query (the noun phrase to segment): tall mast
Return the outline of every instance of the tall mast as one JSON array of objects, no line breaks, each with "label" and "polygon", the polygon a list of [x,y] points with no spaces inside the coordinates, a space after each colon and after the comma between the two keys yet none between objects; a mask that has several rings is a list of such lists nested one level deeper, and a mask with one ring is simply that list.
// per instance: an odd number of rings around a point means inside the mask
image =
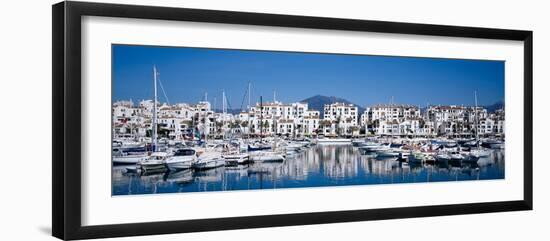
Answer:
[{"label": "tall mast", "polygon": [[248,137],[250,138],[251,125],[250,121],[251,105],[251,84],[249,80],[248,85],[248,92],[247,90],[248,96],[248,100],[247,117],[247,122],[248,128],[247,133],[248,131]]},{"label": "tall mast", "polygon": [[260,141],[262,140],[263,130],[263,105],[262,96],[260,96]]},{"label": "tall mast", "polygon": [[479,120],[478,119],[478,110],[477,95],[477,91],[474,91],[475,105],[475,127],[476,139],[476,143],[479,150],[479,139],[478,124]]},{"label": "tall mast", "polygon": [[224,128],[225,124],[226,108],[226,99],[225,92],[226,91],[222,90],[222,139],[225,139],[225,133]]},{"label": "tall mast", "polygon": [[156,66],[153,66],[154,91],[154,99],[153,108],[152,135],[152,151],[154,152],[156,151],[157,141],[157,73]]},{"label": "tall mast", "polygon": [[[276,139],[276,125],[275,120],[276,108],[274,107],[272,107],[273,111],[272,112],[272,121],[273,129],[272,127],[273,134],[275,137],[275,141]],[[276,90],[273,90],[273,103],[275,106],[276,100]]]},{"label": "tall mast", "polygon": [[251,105],[251,84],[249,80],[248,85],[248,108],[250,111]]},{"label": "tall mast", "polygon": [[[212,112],[215,118],[216,113],[217,101],[217,97],[214,97],[214,104],[212,110]],[[214,119],[214,136],[218,135],[217,134],[217,130],[218,131],[217,125],[216,123],[217,119]]]}]

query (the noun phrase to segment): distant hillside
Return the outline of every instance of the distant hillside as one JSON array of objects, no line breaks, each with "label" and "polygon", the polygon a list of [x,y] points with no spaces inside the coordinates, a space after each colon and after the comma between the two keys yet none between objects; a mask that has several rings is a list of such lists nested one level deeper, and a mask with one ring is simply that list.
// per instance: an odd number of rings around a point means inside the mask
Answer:
[{"label": "distant hillside", "polygon": [[333,96],[327,97],[329,96],[316,95],[311,97],[310,97],[301,101],[301,102],[305,102],[308,103],[309,110],[310,109],[316,110],[320,111],[322,117],[324,113],[324,105],[327,104],[331,104],[337,102],[349,104],[352,104],[358,107],[358,111],[359,111],[358,115],[360,115],[364,112],[365,108],[362,107],[345,99]]},{"label": "distant hillside", "polygon": [[491,105],[485,106],[483,107],[486,108],[489,113],[495,112],[496,110],[504,108],[504,104],[505,105],[503,101],[498,101],[500,102],[497,102]]}]

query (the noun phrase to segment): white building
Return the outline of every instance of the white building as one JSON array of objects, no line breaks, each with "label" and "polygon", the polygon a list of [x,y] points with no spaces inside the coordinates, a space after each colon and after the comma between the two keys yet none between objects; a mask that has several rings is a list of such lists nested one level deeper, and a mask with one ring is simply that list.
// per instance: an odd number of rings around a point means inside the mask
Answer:
[{"label": "white building", "polygon": [[406,105],[390,104],[386,105],[380,104],[382,105],[376,105],[366,108],[366,109],[362,116],[362,120],[364,124],[377,120],[393,121],[394,120],[401,122],[402,121],[419,118],[420,116],[420,109],[416,106],[410,105]]},{"label": "white building", "polygon": [[[330,136],[331,135],[354,135],[358,134],[359,127],[358,118],[358,107],[352,104],[338,103],[326,104],[324,107],[324,112],[323,121],[330,121],[331,131],[324,130],[325,134],[328,132]],[[326,129],[328,125],[325,125],[325,129]]]}]

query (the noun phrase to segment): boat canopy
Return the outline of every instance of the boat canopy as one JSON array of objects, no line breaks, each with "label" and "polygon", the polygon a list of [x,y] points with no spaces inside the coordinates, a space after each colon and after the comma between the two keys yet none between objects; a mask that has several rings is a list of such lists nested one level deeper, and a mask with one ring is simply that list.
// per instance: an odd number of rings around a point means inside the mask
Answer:
[{"label": "boat canopy", "polygon": [[181,149],[177,150],[174,154],[174,156],[191,156],[196,154],[195,150],[191,149]]}]

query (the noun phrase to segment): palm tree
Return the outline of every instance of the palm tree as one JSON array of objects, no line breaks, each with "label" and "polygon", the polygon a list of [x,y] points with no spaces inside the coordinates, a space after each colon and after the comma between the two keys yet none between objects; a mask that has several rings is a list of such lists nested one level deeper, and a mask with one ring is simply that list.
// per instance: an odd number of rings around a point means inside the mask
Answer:
[{"label": "palm tree", "polygon": [[329,126],[331,125],[331,121],[327,120],[321,120],[319,124],[318,134],[317,132],[318,135],[320,131],[323,135],[325,133],[325,129]]},{"label": "palm tree", "polygon": [[223,131],[223,123],[221,122],[215,122],[215,134],[221,134]]},{"label": "palm tree", "polygon": [[357,132],[360,128],[357,126],[353,126],[349,129],[351,130],[351,134],[353,135],[353,133]]},{"label": "palm tree", "polygon": [[137,128],[137,124],[133,123],[129,123],[128,126],[130,133],[131,134],[133,135],[134,134],[134,130]]}]

